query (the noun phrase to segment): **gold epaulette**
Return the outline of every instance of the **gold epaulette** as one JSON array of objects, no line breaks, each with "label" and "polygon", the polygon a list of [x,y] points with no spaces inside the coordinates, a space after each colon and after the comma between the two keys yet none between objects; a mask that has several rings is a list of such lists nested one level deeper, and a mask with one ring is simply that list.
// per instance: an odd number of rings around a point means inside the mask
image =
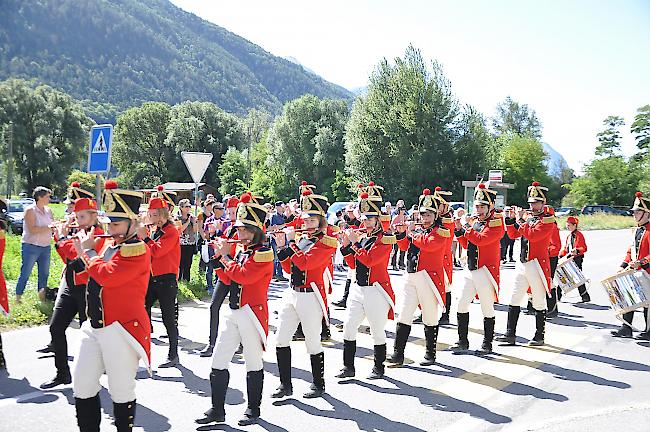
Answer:
[{"label": "gold epaulette", "polygon": [[546,224],[551,223],[557,222],[556,221],[555,216],[547,216],[542,219],[542,223]]},{"label": "gold epaulette", "polygon": [[337,238],[325,235],[319,240],[328,247],[337,248],[338,245]]},{"label": "gold epaulette", "polygon": [[449,229],[442,227],[438,227],[437,231],[437,234],[443,237],[450,237],[451,235],[451,233]]},{"label": "gold epaulette", "polygon": [[134,243],[126,243],[120,246],[120,255],[123,257],[133,257],[140,256],[146,253],[147,246],[143,241],[139,241]]},{"label": "gold epaulette", "polygon": [[500,218],[494,218],[489,221],[489,227],[499,227],[503,225],[503,220]]},{"label": "gold epaulette", "polygon": [[396,236],[394,235],[383,235],[381,240],[383,244],[396,244],[397,242]]},{"label": "gold epaulette", "polygon": [[272,262],[274,259],[274,254],[272,249],[267,248],[263,248],[256,251],[253,256],[253,260],[256,262]]}]

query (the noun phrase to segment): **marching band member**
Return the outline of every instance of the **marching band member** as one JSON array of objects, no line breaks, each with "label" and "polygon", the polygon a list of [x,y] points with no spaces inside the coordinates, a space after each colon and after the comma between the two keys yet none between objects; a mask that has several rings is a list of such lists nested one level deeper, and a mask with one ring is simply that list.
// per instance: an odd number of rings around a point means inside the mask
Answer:
[{"label": "marching band member", "polygon": [[[201,357],[211,357],[218,334],[220,309],[231,288],[223,279],[219,278],[211,297],[210,310],[209,343],[200,354]],[[226,240],[238,240],[237,228],[234,225],[236,220],[237,208],[239,204],[239,197],[230,197],[226,203],[226,214],[227,220],[223,222],[221,221],[215,222],[220,225],[216,235]],[[230,256],[236,256],[236,251],[237,243],[233,242],[230,246],[231,247]]]},{"label": "marching band member", "polygon": [[[66,335],[66,329],[78,313],[80,325],[86,320],[86,306],[85,302],[86,288],[89,277],[83,262],[79,257],[74,246],[74,237],[69,236],[70,225],[66,224],[57,228],[55,235],[55,249],[65,264],[64,273],[64,282],[60,287],[60,291],[55,304],[49,326],[54,354],[54,361],[57,372],[53,379],[41,385],[40,389],[49,389],[59,385],[71,383],[71,375],[68,363],[68,349]],[[97,207],[93,194],[80,188],[80,184],[75,182],[70,186],[69,197],[74,203],[73,211],[78,229],[88,231],[93,228],[96,235],[100,235],[104,233],[99,225]],[[102,253],[105,240],[101,238],[96,241],[95,253]]]},{"label": "marching band member", "polygon": [[[558,264],[560,252],[562,247],[559,228],[556,221],[554,221],[549,242],[550,279],[551,280],[550,293],[546,298],[547,304],[547,314],[546,318],[558,317],[558,300],[559,298],[557,294],[558,290],[555,286],[554,279]],[[555,210],[550,206],[545,206],[545,211],[548,215],[555,216]]]},{"label": "marching band member", "polygon": [[[570,216],[567,219],[567,229],[569,232],[565,244],[560,253],[560,257],[573,258],[573,260],[580,270],[582,270],[584,256],[587,251],[587,246],[584,235],[582,233],[578,228],[579,221],[578,217]],[[585,285],[583,284],[577,288],[583,303],[592,301]],[[561,290],[557,290],[558,298],[559,300]]]},{"label": "marching band member", "polygon": [[344,344],[343,361],[344,367],[336,377],[343,378],[356,376],[354,362],[356,350],[356,338],[359,326],[364,318],[368,319],[374,347],[374,364],[369,379],[378,379],[384,376],[384,362],[386,358],[386,341],[385,326],[388,319],[394,319],[395,296],[392,289],[387,267],[393,245],[396,241],[395,236],[385,233],[380,220],[381,214],[382,200],[380,195],[369,196],[368,192],[363,192],[360,197],[359,206],[363,229],[367,235],[360,237],[355,230],[348,229],[341,234],[342,242],[341,250],[350,268],[355,269],[355,280],[351,288],[348,307],[348,313],[344,323],[343,331]]},{"label": "marching band member", "polygon": [[458,351],[467,351],[469,347],[468,335],[469,321],[469,306],[475,296],[478,296],[483,314],[484,338],[479,353],[484,354],[491,353],[495,324],[495,317],[494,304],[498,297],[500,278],[500,248],[501,240],[505,231],[501,215],[495,213],[494,202],[497,192],[486,188],[485,184],[480,183],[474,194],[474,204],[477,217],[469,223],[467,221],[463,224],[460,219],[455,221],[455,234],[460,245],[467,250],[467,261],[468,267],[463,276],[463,289],[459,302],[457,316],[459,341],[451,350]]},{"label": "marching band member", "polygon": [[100,431],[101,411],[99,393],[101,389],[100,378],[105,372],[108,378],[108,389],[112,399],[115,424],[119,432],[132,431],[136,409],[135,380],[140,358],[148,368],[150,361],[150,334],[149,319],[145,307],[145,297],[150,274],[151,260],[149,248],[137,237],[138,211],[143,195],[138,192],[118,189],[115,181],[110,180],[105,183],[103,200],[107,216],[110,220],[108,231],[115,242],[100,255],[96,251],[97,246],[94,229],[87,232],[79,232],[74,242],[75,248],[84,265],[89,277],[86,295],[86,308],[88,320],[82,325],[83,336],[74,370],[73,388],[78,424],[81,432],[96,432]]},{"label": "marching band member", "polygon": [[[358,229],[362,223],[358,219],[355,213],[355,209],[353,204],[348,204],[345,209],[345,213],[343,217],[344,222],[347,227],[353,229]],[[349,268],[348,268],[343,295],[339,301],[332,302],[333,305],[342,308],[347,308],[347,299],[349,295],[351,283],[354,278],[354,270]],[[359,195],[366,189],[363,184],[358,184]]]},{"label": "marching band member", "polygon": [[[635,230],[631,246],[628,248],[625,259],[621,265],[621,269],[643,269],[650,274],[650,200],[640,192],[636,192],[635,200],[632,208],[633,214],[637,227]],[[619,330],[611,332],[614,337],[619,337],[628,338],[632,337],[632,323],[634,315],[634,310],[623,314],[624,323]],[[640,340],[650,340],[650,320],[648,307],[644,307],[644,314],[646,322],[645,330],[640,333],[636,338]]]},{"label": "marching band member", "polygon": [[152,197],[148,205],[147,215],[149,222],[156,229],[151,235],[146,226],[140,226],[139,234],[151,251],[151,276],[146,297],[146,306],[147,312],[151,318],[151,309],[155,301],[159,301],[162,318],[169,340],[169,348],[167,361],[158,367],[164,368],[173,367],[179,364],[178,351],[178,329],[176,315],[176,299],[178,291],[178,286],[177,282],[180,262],[180,232],[171,219],[168,203],[164,198]]},{"label": "marching band member", "polygon": [[[442,325],[449,324],[449,313],[451,305],[451,290],[453,278],[453,267],[452,244],[454,240],[454,235],[447,238],[448,247],[445,248],[444,253],[445,287],[445,303],[446,307],[440,319],[439,324]],[[455,224],[453,216],[453,211],[449,205],[447,198],[451,196],[453,192],[444,191],[439,186],[435,188],[434,196],[438,203],[440,213],[440,217],[442,225],[453,233],[455,229]]]},{"label": "marching band member", "polygon": [[279,398],[292,395],[291,370],[291,352],[290,343],[298,325],[302,325],[307,350],[310,355],[313,382],[309,392],[304,394],[305,399],[320,397],[325,392],[324,369],[324,353],[321,341],[321,322],[324,317],[328,321],[327,296],[324,278],[325,269],[329,267],[338,244],[335,238],[326,235],[327,224],[326,213],[329,205],[326,197],[314,194],[311,189],[303,190],[300,201],[304,232],[297,240],[293,229],[286,230],[287,245],[283,244],[283,237],[278,235],[278,256],[285,272],[289,273],[292,291],[280,313],[277,333],[276,352],[280,378],[280,385],[272,397]]},{"label": "marching band member", "polygon": [[237,208],[235,227],[238,235],[238,252],[233,258],[230,241],[224,238],[217,240],[215,247],[215,263],[218,276],[229,290],[229,309],[224,318],[224,326],[219,333],[212,359],[212,370],[210,375],[212,406],[206,413],[204,417],[196,420],[197,424],[220,423],[225,421],[225,401],[230,376],[228,368],[232,358],[241,342],[247,371],[247,408],[242,419],[237,422],[241,426],[253,424],[259,420],[264,376],[263,363],[263,351],[265,347],[268,333],[268,289],[273,273],[274,254],[271,248],[263,245],[265,238],[263,228],[267,213],[266,208],[253,200],[250,194],[243,194]]},{"label": "marching band member", "polygon": [[447,239],[452,235],[448,229],[440,225],[440,221],[437,216],[438,208],[438,201],[434,198],[429,189],[424,189],[422,194],[419,198],[419,211],[421,222],[421,227],[417,229],[415,221],[410,221],[406,234],[400,234],[397,240],[401,250],[407,249],[407,271],[404,289],[404,299],[397,324],[394,351],[389,360],[392,363],[401,365],[404,361],[404,351],[411,329],[414,313],[419,304],[422,310],[422,319],[425,327],[426,349],[424,359],[420,364],[424,366],[434,364],[436,356],[436,346],[439,328],[438,324],[441,313],[445,308],[444,249],[447,245]]},{"label": "marching band member", "polygon": [[[4,220],[0,219],[0,314],[7,316],[9,313],[9,307],[8,296],[4,274],[2,270],[2,263],[6,244],[5,231],[6,226]],[[3,351],[2,341],[2,337],[0,332],[0,370],[6,369],[6,362]],[[0,213],[5,213],[7,210],[7,203],[0,197]]]},{"label": "marching band member", "polygon": [[496,339],[514,346],[516,339],[516,328],[522,303],[530,286],[532,294],[532,303],[535,310],[536,326],[536,333],[528,345],[535,346],[544,345],[545,323],[547,308],[546,297],[551,288],[549,249],[550,238],[554,227],[555,217],[544,212],[546,200],[545,192],[549,190],[537,182],[533,182],[528,188],[528,200],[530,207],[530,215],[526,220],[524,210],[518,208],[516,212],[516,219],[509,218],[505,220],[508,234],[513,239],[521,237],[521,264],[517,270],[515,285],[509,305],[507,328],[506,334]]}]

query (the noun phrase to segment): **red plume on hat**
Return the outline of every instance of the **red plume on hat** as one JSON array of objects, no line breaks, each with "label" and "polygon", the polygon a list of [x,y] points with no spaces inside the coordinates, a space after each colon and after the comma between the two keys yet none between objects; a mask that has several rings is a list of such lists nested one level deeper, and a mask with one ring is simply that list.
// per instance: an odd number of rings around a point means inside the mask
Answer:
[{"label": "red plume on hat", "polygon": [[425,188],[422,193],[424,195],[430,195],[431,193],[430,189],[429,188]]},{"label": "red plume on hat", "polygon": [[312,194],[312,191],[308,189],[307,189],[302,192],[302,193],[303,196],[307,196]]},{"label": "red plume on hat", "polygon": [[635,196],[640,198],[641,197],[643,196],[643,193],[639,191],[638,190],[635,194]]},{"label": "red plume on hat", "polygon": [[536,181],[534,181],[533,183],[532,181],[532,186],[538,187],[539,185],[540,187],[540,183]]},{"label": "red plume on hat", "polygon": [[70,185],[75,188],[80,188],[81,186],[81,184],[80,183],[75,181],[76,182],[74,182]]},{"label": "red plume on hat", "polygon": [[158,185],[157,188],[158,191],[161,192],[164,190],[164,186],[162,185]]},{"label": "red plume on hat", "polygon": [[484,183],[480,183],[478,186],[479,189],[485,189],[486,187]]},{"label": "red plume on hat", "polygon": [[226,207],[229,208],[237,207],[237,206],[239,203],[239,198],[235,197],[230,197],[227,202]]},{"label": "red plume on hat", "polygon": [[367,192],[363,192],[360,196],[361,199],[368,199],[369,195]]},{"label": "red plume on hat", "polygon": [[117,189],[118,187],[118,183],[114,180],[106,180],[104,184],[104,188],[107,189]]},{"label": "red plume on hat", "polygon": [[245,193],[241,195],[240,200],[241,203],[248,203],[251,201],[252,197],[250,193]]}]

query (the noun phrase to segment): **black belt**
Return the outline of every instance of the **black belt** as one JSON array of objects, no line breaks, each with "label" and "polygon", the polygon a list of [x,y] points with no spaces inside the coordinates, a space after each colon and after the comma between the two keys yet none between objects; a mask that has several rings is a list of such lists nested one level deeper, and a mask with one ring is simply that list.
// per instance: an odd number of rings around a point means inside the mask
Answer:
[{"label": "black belt", "polygon": [[172,273],[166,273],[168,274],[164,274],[155,276],[152,275],[150,278],[150,282],[153,283],[175,283],[176,281],[176,275]]},{"label": "black belt", "polygon": [[304,293],[309,292],[313,292],[313,288],[308,288],[292,287],[294,291],[298,292],[302,292]]}]

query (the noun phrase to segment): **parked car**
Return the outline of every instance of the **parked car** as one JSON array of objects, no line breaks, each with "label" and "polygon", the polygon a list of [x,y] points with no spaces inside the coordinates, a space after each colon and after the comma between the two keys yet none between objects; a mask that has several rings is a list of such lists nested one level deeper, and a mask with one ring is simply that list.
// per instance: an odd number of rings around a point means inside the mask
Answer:
[{"label": "parked car", "polygon": [[26,207],[34,203],[34,199],[10,199],[7,203],[8,206],[6,216],[7,232],[17,234],[22,234],[23,228],[23,223],[24,211]]},{"label": "parked car", "polygon": [[582,208],[581,214],[586,215],[601,213],[617,215],[625,215],[625,216],[629,215],[628,211],[618,209],[608,205],[588,205]]},{"label": "parked car", "polygon": [[452,210],[458,210],[456,209],[461,208],[465,209],[465,203],[463,202],[449,202],[449,204]]},{"label": "parked car", "polygon": [[61,201],[59,197],[55,195],[51,195],[50,198],[50,203],[55,204],[59,204]]},{"label": "parked car", "polygon": [[580,212],[579,210],[573,207],[562,207],[555,210],[555,215],[559,217],[564,216],[576,216],[581,213]]}]

